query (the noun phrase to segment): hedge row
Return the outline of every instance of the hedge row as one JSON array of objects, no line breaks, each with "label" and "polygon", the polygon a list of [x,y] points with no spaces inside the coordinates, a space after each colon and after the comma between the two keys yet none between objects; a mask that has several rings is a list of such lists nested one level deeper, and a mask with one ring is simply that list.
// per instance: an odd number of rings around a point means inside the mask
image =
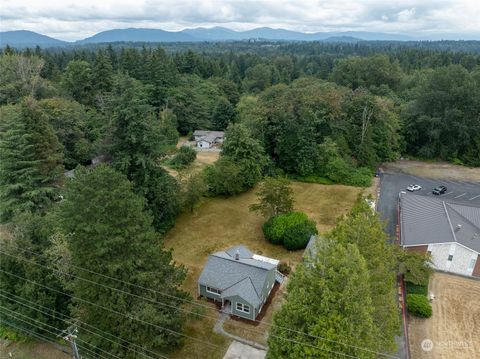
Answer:
[{"label": "hedge row", "polygon": [[408,294],[406,299],[407,307],[409,313],[415,316],[424,318],[428,318],[432,316],[432,308],[427,296],[420,294]]}]

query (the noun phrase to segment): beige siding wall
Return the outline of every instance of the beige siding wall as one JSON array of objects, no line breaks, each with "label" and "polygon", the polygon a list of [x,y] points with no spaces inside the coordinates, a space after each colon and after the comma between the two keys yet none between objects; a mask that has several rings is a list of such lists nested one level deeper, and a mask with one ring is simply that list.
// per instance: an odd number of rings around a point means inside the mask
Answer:
[{"label": "beige siding wall", "polygon": [[[470,266],[471,260],[477,257],[476,253],[464,247],[454,243],[450,244],[437,244],[428,246],[428,251],[431,251],[432,259],[435,268],[443,271],[447,271],[463,275],[471,276],[474,268]],[[453,256],[452,260],[448,261],[449,254]]]}]

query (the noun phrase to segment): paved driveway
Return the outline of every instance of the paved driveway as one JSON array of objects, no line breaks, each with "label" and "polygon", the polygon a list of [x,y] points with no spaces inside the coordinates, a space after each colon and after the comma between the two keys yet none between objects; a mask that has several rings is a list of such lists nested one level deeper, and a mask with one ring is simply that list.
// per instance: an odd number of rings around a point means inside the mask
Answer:
[{"label": "paved driveway", "polygon": [[264,359],[266,355],[266,351],[257,349],[239,342],[233,341],[229,347],[223,359]]}]

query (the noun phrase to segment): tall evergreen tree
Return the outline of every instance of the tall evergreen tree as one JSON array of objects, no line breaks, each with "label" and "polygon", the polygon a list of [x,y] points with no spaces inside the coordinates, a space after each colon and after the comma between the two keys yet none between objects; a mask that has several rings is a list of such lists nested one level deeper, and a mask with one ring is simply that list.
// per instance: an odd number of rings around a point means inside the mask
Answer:
[{"label": "tall evergreen tree", "polygon": [[111,90],[113,83],[113,70],[111,61],[107,53],[103,50],[99,50],[96,55],[96,57],[92,74],[93,85],[94,89],[98,92],[107,92]]},{"label": "tall evergreen tree", "polygon": [[[172,264],[171,252],[162,250],[160,237],[153,229],[151,216],[144,211],[144,199],[133,192],[132,184],[121,174],[102,164],[91,171],[81,170],[77,171],[75,178],[67,184],[65,199],[60,205],[59,216],[62,232],[66,234],[71,258],[71,273],[76,276],[67,284],[74,296],[82,300],[73,300],[73,314],[85,323],[93,325],[110,337],[126,340],[148,350],[168,350],[180,343],[181,336],[173,332],[182,332],[185,316],[178,308],[184,304],[181,299],[189,297],[179,287],[185,277],[185,270]],[[80,338],[97,347],[123,358],[140,358],[140,355],[106,339],[80,331]],[[91,283],[99,283],[100,277],[92,271],[118,280],[101,277],[102,286]],[[161,306],[151,301],[163,302],[169,306]],[[103,309],[86,302],[93,303],[108,309]],[[78,276],[90,281],[80,280]]]},{"label": "tall evergreen tree", "polygon": [[[1,264],[0,279],[0,305],[14,312],[14,316],[2,310],[2,317],[17,326],[52,338],[51,329],[48,325],[60,328],[66,327],[66,323],[62,321],[60,315],[50,316],[46,310],[41,311],[33,309],[38,305],[68,316],[69,297],[62,293],[64,288],[55,272],[47,267],[53,266],[51,262],[45,254],[50,247],[50,238],[52,223],[45,220],[45,216],[28,213],[24,213],[15,217],[0,233],[0,260]],[[25,320],[39,322],[34,326],[26,324]],[[47,286],[53,289],[48,289],[42,286]]]},{"label": "tall evergreen tree", "polygon": [[90,104],[93,100],[92,68],[89,62],[82,60],[71,60],[68,64],[63,74],[61,82],[62,86],[73,99],[83,104]]},{"label": "tall evergreen tree", "polygon": [[379,332],[378,341],[382,350],[393,351],[396,347],[394,338],[399,332],[400,325],[398,307],[395,299],[396,293],[396,276],[397,264],[395,246],[391,244],[377,213],[373,212],[364,197],[359,198],[349,214],[339,221],[336,226],[329,235],[330,238],[346,245],[351,244],[357,245],[361,255],[365,258],[369,274],[370,295],[374,306],[373,319]]},{"label": "tall evergreen tree", "polygon": [[229,124],[233,122],[235,118],[235,110],[230,102],[224,97],[220,97],[217,102],[214,109],[212,116],[212,125],[215,130],[225,130]]},{"label": "tall evergreen tree", "polygon": [[369,277],[365,262],[354,243],[346,246],[332,240],[322,239],[316,244],[317,252],[307,259],[306,263],[300,264],[288,283],[285,301],[282,307],[274,316],[274,324],[268,338],[268,359],[296,358],[300,359],[335,358],[343,358],[340,353],[358,358],[375,358],[375,353],[359,349],[377,350],[376,335],[378,334],[372,319],[373,308],[369,290]]},{"label": "tall evergreen tree", "polygon": [[125,174],[135,185],[135,191],[146,198],[148,208],[153,214],[155,228],[163,232],[172,226],[175,218],[179,211],[178,186],[177,181],[159,166],[158,161],[163,154],[164,146],[170,144],[171,140],[166,137],[167,133],[163,133],[160,121],[156,118],[154,108],[148,104],[145,98],[145,88],[137,81],[128,77],[121,77],[113,92],[116,97],[112,103],[112,117],[110,127],[110,134],[108,151],[112,158],[113,167]]},{"label": "tall evergreen tree", "polygon": [[0,113],[2,120],[0,127],[0,220],[5,221],[11,219],[14,214],[29,211],[43,211],[48,208],[58,192],[58,188],[63,180],[63,171],[61,147],[47,118],[38,108],[37,101],[27,97],[21,104],[5,106],[0,109]]}]

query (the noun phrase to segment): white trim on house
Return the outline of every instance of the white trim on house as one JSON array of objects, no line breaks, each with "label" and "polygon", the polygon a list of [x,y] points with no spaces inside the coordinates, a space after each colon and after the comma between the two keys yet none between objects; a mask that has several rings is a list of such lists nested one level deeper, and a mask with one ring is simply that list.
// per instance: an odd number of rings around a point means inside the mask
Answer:
[{"label": "white trim on house", "polygon": [[247,314],[250,314],[250,306],[242,303],[240,302],[236,302],[236,310]]},{"label": "white trim on house", "polygon": [[406,245],[402,245],[404,244],[400,245],[405,248],[419,247],[422,246],[434,246],[450,244],[455,244],[462,247],[479,255],[480,255],[480,252],[478,252],[460,243],[456,242],[446,242],[442,243],[426,243],[422,244]]},{"label": "white trim on house", "polygon": [[222,292],[218,289],[208,286],[206,286],[206,292],[211,294],[220,295],[221,293]]}]

